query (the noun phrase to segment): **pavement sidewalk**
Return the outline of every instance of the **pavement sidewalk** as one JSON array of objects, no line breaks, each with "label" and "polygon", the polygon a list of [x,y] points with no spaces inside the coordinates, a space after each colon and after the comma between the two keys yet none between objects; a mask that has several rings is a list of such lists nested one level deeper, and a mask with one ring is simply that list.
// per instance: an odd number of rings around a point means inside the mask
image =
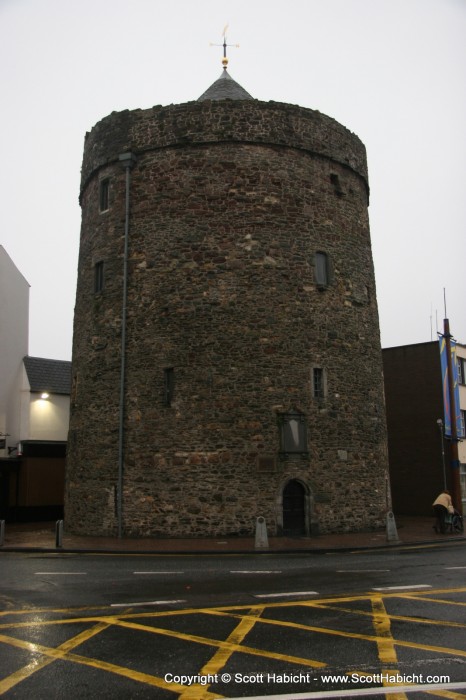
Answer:
[{"label": "pavement sidewalk", "polygon": [[30,523],[12,524],[6,523],[3,543],[0,547],[0,551],[35,551],[116,553],[189,554],[293,552],[323,553],[331,551],[338,551],[436,543],[448,540],[464,545],[466,541],[464,534],[452,534],[440,535],[435,533],[433,528],[434,518],[401,516],[395,519],[398,539],[388,538],[386,530],[344,534],[332,534],[309,537],[268,537],[268,548],[255,548],[255,537],[178,538],[128,538],[77,536],[63,532],[60,548],[56,546],[56,523]]}]

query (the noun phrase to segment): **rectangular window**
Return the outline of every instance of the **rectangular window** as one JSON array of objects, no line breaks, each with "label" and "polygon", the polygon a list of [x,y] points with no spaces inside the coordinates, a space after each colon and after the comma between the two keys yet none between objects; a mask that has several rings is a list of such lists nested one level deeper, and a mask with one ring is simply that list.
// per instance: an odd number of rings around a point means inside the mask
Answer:
[{"label": "rectangular window", "polygon": [[100,261],[95,264],[94,269],[94,292],[97,293],[102,291],[104,286],[104,265],[103,261]]},{"label": "rectangular window", "polygon": [[315,255],[315,281],[316,285],[323,288],[329,286],[329,263],[327,253],[317,252]]},{"label": "rectangular window", "polygon": [[164,368],[164,397],[163,401],[165,406],[170,407],[172,403],[174,392],[174,368]]},{"label": "rectangular window", "polygon": [[101,212],[107,211],[109,208],[109,188],[110,180],[107,178],[100,181],[99,203],[99,207]]},{"label": "rectangular window", "polygon": [[466,513],[466,463],[460,463],[460,489],[462,497],[462,501],[463,513]]},{"label": "rectangular window", "polygon": [[457,357],[458,371],[458,380],[459,384],[465,385],[466,383],[466,359],[461,357]]},{"label": "rectangular window", "polygon": [[460,435],[457,436],[465,438],[466,436],[466,411],[461,409],[460,414]]},{"label": "rectangular window", "polygon": [[321,399],[325,397],[325,384],[324,369],[316,367],[312,371],[312,385],[313,397],[316,398]]}]

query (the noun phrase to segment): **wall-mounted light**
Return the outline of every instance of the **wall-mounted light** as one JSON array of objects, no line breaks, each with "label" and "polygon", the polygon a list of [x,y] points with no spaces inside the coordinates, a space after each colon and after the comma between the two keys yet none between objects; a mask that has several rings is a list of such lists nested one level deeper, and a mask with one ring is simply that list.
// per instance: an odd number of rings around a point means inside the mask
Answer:
[{"label": "wall-mounted light", "polygon": [[45,399],[44,400],[49,398],[49,393],[45,392],[41,393],[41,399]]}]

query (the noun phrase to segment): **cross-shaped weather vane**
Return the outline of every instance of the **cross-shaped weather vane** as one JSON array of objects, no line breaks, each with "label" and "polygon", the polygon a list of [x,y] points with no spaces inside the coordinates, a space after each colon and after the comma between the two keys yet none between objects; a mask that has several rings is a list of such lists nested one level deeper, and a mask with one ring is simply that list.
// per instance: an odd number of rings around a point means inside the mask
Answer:
[{"label": "cross-shaped weather vane", "polygon": [[224,40],[223,39],[223,44],[216,44],[210,43],[210,46],[223,46],[223,55],[222,64],[225,71],[228,64],[227,51],[227,47],[234,47],[238,48],[240,44],[227,44],[227,37],[228,23],[224,28],[222,35]]}]

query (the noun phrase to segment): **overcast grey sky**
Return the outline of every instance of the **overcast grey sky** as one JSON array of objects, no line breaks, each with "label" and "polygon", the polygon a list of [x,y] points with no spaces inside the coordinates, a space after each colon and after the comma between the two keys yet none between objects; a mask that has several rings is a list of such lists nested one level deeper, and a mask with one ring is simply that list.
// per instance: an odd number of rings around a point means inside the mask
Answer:
[{"label": "overcast grey sky", "polygon": [[208,46],[210,42],[221,44],[223,27],[228,23],[228,42],[241,47],[229,49],[229,74],[257,99],[297,104],[328,114],[359,136],[367,148],[371,196],[369,209],[383,347],[430,341],[444,317],[443,291],[446,287],[448,314],[453,335],[466,344],[466,0],[161,0],[0,0],[0,59],[2,74],[0,125],[2,138],[0,180],[1,243],[30,284],[30,355],[71,360],[72,326],[80,229],[79,182],[85,132],[109,112],[193,101],[221,74],[221,49]]}]

